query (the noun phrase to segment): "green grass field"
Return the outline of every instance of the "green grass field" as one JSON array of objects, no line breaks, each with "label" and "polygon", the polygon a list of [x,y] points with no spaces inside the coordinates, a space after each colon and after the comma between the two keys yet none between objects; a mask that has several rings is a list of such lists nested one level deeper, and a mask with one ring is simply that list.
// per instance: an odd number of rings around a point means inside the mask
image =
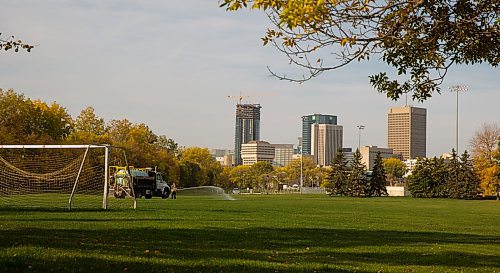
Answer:
[{"label": "green grass field", "polygon": [[298,195],[238,195],[235,201],[218,200],[209,198],[179,196],[178,200],[163,200],[159,198],[139,201],[137,210],[113,209],[106,211],[78,210],[72,212],[53,210],[26,210],[0,209],[0,272],[261,272],[496,272],[500,271],[500,201],[469,201],[434,199],[390,198],[332,198],[321,195]]}]

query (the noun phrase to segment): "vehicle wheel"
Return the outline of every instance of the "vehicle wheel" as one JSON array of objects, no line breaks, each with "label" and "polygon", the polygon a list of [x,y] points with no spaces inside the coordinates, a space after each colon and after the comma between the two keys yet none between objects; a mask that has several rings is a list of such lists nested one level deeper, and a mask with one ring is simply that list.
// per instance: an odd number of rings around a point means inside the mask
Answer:
[{"label": "vehicle wheel", "polygon": [[167,199],[169,196],[169,192],[165,190],[162,194],[162,196],[161,194],[162,199]]},{"label": "vehicle wheel", "polygon": [[139,200],[142,196],[142,194],[139,190],[137,193],[136,191],[136,198],[139,198]]},{"label": "vehicle wheel", "polygon": [[151,199],[152,197],[152,195],[150,194],[146,194],[145,197],[145,199]]}]

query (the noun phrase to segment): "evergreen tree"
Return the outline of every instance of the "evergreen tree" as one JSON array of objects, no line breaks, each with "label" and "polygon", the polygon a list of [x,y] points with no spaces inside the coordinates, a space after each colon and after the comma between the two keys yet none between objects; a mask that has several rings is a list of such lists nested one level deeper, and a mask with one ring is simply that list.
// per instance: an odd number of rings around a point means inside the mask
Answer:
[{"label": "evergreen tree", "polygon": [[377,156],[376,156],[373,169],[371,178],[369,181],[370,188],[369,195],[372,196],[378,196],[387,195],[387,190],[385,185],[386,183],[386,174],[383,161],[379,151],[378,153],[377,151]]},{"label": "evergreen tree", "polygon": [[446,189],[447,189],[446,178],[448,174],[446,166],[443,158],[437,158],[435,157],[431,159],[418,159],[412,174],[408,179],[407,187],[413,197],[422,198],[447,197]]},{"label": "evergreen tree", "polygon": [[336,156],[331,164],[332,169],[328,177],[328,181],[327,188],[331,195],[346,195],[347,191],[348,173],[349,169],[346,162],[343,154],[341,150],[339,150],[336,155]]},{"label": "evergreen tree", "polygon": [[479,195],[480,191],[480,181],[474,169],[473,163],[470,159],[469,155],[466,150],[462,155],[460,159],[460,171],[458,177],[459,184],[457,186],[456,191],[452,192],[451,197],[455,198],[466,199],[477,199]]},{"label": "evergreen tree", "polygon": [[440,158],[434,157],[431,161],[430,169],[431,171],[431,182],[432,180],[431,189],[431,197],[443,198],[447,197],[447,186],[446,181],[448,173],[447,168],[444,161],[444,158]]},{"label": "evergreen tree", "polygon": [[425,158],[418,158],[414,168],[411,174],[407,180],[407,187],[412,196],[416,198],[423,198],[427,197],[427,190],[429,183],[430,184],[428,172],[428,163],[429,159]]},{"label": "evergreen tree", "polygon": [[360,197],[361,196],[366,196],[369,191],[369,189],[365,173],[366,166],[361,162],[362,156],[358,148],[354,155],[354,159],[349,173],[347,186],[346,193],[347,195],[352,196]]}]

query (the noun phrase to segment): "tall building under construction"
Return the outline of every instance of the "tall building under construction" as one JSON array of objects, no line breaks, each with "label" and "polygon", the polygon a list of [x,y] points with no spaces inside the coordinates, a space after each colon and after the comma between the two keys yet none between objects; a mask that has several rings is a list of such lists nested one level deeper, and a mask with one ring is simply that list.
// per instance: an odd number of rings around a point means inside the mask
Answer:
[{"label": "tall building under construction", "polygon": [[394,107],[389,109],[388,114],[388,147],[393,149],[394,154],[401,154],[404,160],[417,158],[418,157],[426,157],[426,109],[408,106],[403,107]]},{"label": "tall building under construction", "polygon": [[235,146],[234,150],[235,156],[235,165],[240,165],[243,163],[241,155],[241,150],[242,144],[245,144],[251,141],[256,141],[260,140],[260,110],[262,107],[258,104],[237,104],[236,107],[235,139]]}]

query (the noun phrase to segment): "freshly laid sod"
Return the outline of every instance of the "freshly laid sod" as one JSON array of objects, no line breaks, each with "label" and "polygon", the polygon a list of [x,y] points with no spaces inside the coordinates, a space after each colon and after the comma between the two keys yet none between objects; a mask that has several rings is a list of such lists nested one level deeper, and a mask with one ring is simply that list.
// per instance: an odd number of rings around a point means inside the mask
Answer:
[{"label": "freshly laid sod", "polygon": [[112,209],[108,211],[78,210],[71,212],[60,210],[0,209],[0,272],[379,272],[500,272],[500,201],[469,201],[434,199],[390,198],[332,198],[321,195],[298,195],[238,195],[235,201],[219,200],[210,198],[179,196],[177,200],[139,200],[137,211],[125,209]]}]

